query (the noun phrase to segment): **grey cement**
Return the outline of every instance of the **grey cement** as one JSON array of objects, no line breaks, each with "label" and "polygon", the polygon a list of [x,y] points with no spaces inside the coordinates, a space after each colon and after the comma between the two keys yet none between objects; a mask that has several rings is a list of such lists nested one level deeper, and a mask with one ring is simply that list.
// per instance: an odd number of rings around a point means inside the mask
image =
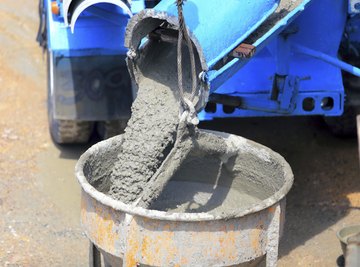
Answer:
[{"label": "grey cement", "polygon": [[[153,210],[165,211],[171,213],[175,212],[196,213],[207,213],[224,218],[229,218],[234,216],[242,210],[247,209],[272,197],[281,189],[285,182],[284,166],[280,163],[282,159],[277,154],[268,152],[258,144],[243,141],[239,143],[239,139],[201,131],[196,131],[184,142],[179,142],[183,145],[175,144],[175,148],[148,183],[144,185],[144,190],[141,195],[141,200],[137,205]],[[118,164],[118,154],[126,140],[117,137],[107,141],[107,148],[93,153],[84,166],[84,174],[92,185],[102,192],[107,193],[113,183],[109,178],[109,167]],[[173,151],[185,152],[182,157]],[[165,182],[157,178],[164,177]]]},{"label": "grey cement", "polygon": [[176,130],[178,121],[179,105],[172,93],[168,88],[157,82],[144,78],[139,85],[139,90],[138,95],[132,107],[132,116],[125,131],[123,146],[119,152],[118,159],[111,174],[112,186],[110,190],[111,196],[126,203],[135,201],[147,182],[151,178],[167,155],[171,149],[175,141]]},{"label": "grey cement", "polygon": [[[205,158],[220,157],[222,161],[226,162],[233,154],[233,152],[228,150],[225,140],[214,135],[205,135],[200,133],[196,127],[188,126],[182,122],[179,126],[178,134],[178,138],[173,149],[162,165],[147,186],[144,191],[139,200],[138,205],[145,208],[149,207],[160,196],[170,180],[179,175],[179,170],[186,165],[186,161],[191,158],[193,153],[197,154],[201,151],[201,156]],[[205,176],[208,177],[214,173],[211,167],[209,169],[210,162],[207,162],[208,166],[204,166],[201,177]],[[182,170],[180,176],[184,176]],[[197,165],[202,167],[200,163]]]},{"label": "grey cement", "polygon": [[245,192],[242,192],[234,189],[221,186],[214,186],[210,184],[199,183],[183,181],[171,181],[157,200],[151,205],[151,209],[180,213],[201,213],[203,212],[217,214],[222,213],[227,210],[236,210],[240,207],[247,208],[259,203],[260,199]]},{"label": "grey cement", "polygon": [[[151,182],[152,178],[175,145],[180,112],[180,102],[178,94],[177,77],[176,50],[175,44],[163,43],[153,45],[150,40],[148,45],[143,49],[147,50],[141,54],[147,56],[139,59],[137,72],[138,94],[132,108],[132,116],[125,131],[123,145],[119,151],[118,158],[114,165],[110,175],[111,185],[109,194],[114,198],[128,204],[133,202],[139,198],[145,188],[152,191],[157,187],[163,187]],[[190,74],[188,66],[188,55],[184,49],[184,81],[190,81]],[[163,178],[161,184],[168,182]],[[185,88],[190,86],[185,82]]]},{"label": "grey cement", "polygon": [[148,208],[170,212],[175,212],[198,213],[204,212],[225,217],[231,216],[240,209],[248,208],[256,204],[269,197],[281,187],[283,181],[279,173],[281,166],[272,159],[265,157],[258,157],[262,152],[257,152],[258,155],[244,151],[246,153],[239,153],[236,147],[242,145],[237,143],[229,143],[226,138],[220,137],[210,133],[200,133],[198,132],[191,149],[179,168],[175,172],[171,178],[169,183],[165,186],[157,198],[153,199]]}]

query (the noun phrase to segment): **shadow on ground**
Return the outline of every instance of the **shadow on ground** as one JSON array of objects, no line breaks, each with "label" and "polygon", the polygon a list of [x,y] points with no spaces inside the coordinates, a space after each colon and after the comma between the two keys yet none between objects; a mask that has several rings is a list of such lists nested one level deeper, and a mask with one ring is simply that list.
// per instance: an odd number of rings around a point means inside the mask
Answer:
[{"label": "shadow on ground", "polygon": [[76,160],[77,161],[83,153],[93,145],[100,141],[101,141],[98,135],[94,133],[89,142],[90,143],[82,144],[70,144],[60,145],[53,142],[54,145],[59,152],[59,158],[62,159]]}]

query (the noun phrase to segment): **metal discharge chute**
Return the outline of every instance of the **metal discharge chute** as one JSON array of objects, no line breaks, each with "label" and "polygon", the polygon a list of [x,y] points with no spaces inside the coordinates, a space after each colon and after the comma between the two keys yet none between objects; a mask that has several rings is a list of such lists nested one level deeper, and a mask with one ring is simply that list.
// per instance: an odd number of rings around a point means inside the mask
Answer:
[{"label": "metal discharge chute", "polygon": [[[189,0],[184,2],[183,10],[184,16],[191,40],[195,48],[202,71],[198,74],[200,78],[203,91],[202,100],[206,101],[209,90],[207,89],[215,90],[209,81],[208,72],[217,68],[230,53],[237,47],[273,13],[278,6],[279,0],[244,1],[228,0],[225,5],[214,0]],[[177,39],[176,32],[179,28],[177,13],[177,7],[173,0],[163,0],[153,9],[147,9],[142,11],[133,17],[128,25],[125,44],[129,49],[129,63],[131,75],[136,67],[136,57],[142,52],[142,57],[146,57],[145,47],[151,43],[151,37],[156,36],[162,40]]]}]

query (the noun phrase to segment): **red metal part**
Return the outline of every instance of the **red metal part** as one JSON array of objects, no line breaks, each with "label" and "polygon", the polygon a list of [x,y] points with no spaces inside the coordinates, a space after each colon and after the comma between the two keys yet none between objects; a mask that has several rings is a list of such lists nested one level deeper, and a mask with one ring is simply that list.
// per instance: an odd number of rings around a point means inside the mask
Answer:
[{"label": "red metal part", "polygon": [[232,56],[238,58],[250,58],[254,55],[256,51],[256,47],[250,44],[242,43],[232,52]]}]

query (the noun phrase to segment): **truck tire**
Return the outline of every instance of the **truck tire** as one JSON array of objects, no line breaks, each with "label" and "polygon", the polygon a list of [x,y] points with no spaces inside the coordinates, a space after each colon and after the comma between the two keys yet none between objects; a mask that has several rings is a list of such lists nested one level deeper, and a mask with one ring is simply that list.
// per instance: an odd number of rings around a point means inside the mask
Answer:
[{"label": "truck tire", "polygon": [[[356,118],[357,114],[360,114],[360,78],[353,75],[349,73],[343,71],[342,74],[344,87],[346,96],[344,106],[344,111],[342,115],[338,117],[324,117],[325,122],[333,133],[335,135],[341,137],[356,137],[357,133],[357,125]],[[341,44],[339,52],[339,58],[350,64],[355,66],[360,67],[359,62],[360,56],[359,58],[358,52],[353,53],[359,49],[345,37],[346,41]]]},{"label": "truck tire", "polygon": [[115,136],[124,133],[124,129],[125,129],[127,125],[128,119],[122,119],[118,120],[104,121],[97,122],[96,128],[97,132],[100,137],[100,138],[104,140]]},{"label": "truck tire", "polygon": [[357,133],[357,124],[356,120],[357,114],[360,114],[360,90],[359,92],[360,84],[360,78],[347,73],[343,73],[343,82],[346,96],[344,106],[344,111],[342,115],[337,117],[324,117],[325,122],[333,133],[335,135],[339,137],[356,137]]},{"label": "truck tire", "polygon": [[326,117],[324,118],[325,122],[328,126],[334,135],[341,137],[354,137],[357,135],[356,116],[357,115],[355,110],[353,107],[345,105],[343,115],[342,115],[338,117]]},{"label": "truck tire", "polygon": [[57,120],[50,117],[49,120],[49,127],[51,136],[54,142],[58,144],[83,144],[88,142],[91,136],[93,129],[94,123],[86,121],[64,120]]},{"label": "truck tire", "polygon": [[52,138],[55,143],[60,145],[65,144],[83,144],[89,141],[93,131],[94,123],[90,121],[65,120],[63,120],[54,118],[53,110],[51,105],[50,96],[49,94],[48,99],[49,99],[48,104],[48,121],[50,134]]}]

